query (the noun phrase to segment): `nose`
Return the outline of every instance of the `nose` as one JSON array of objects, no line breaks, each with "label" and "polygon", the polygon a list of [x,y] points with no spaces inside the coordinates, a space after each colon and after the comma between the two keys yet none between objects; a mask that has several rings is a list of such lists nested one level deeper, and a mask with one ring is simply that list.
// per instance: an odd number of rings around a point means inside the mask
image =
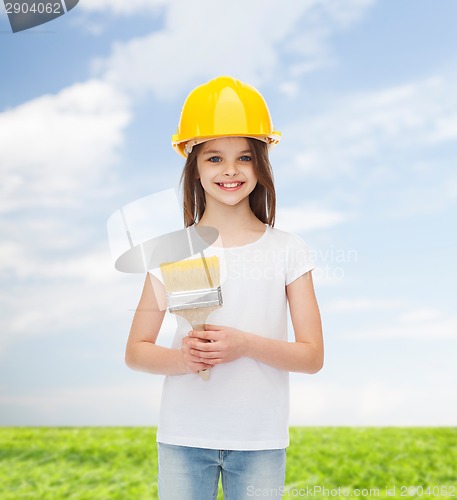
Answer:
[{"label": "nose", "polygon": [[237,166],[236,166],[235,162],[227,162],[225,168],[224,175],[229,176],[235,176],[238,172]]}]

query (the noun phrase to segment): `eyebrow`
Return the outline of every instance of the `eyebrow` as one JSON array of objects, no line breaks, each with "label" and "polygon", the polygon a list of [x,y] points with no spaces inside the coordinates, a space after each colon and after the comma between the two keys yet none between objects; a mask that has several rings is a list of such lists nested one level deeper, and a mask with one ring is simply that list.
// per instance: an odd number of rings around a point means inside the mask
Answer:
[{"label": "eyebrow", "polygon": [[[207,154],[220,154],[224,153],[222,151],[214,150],[209,150],[201,152],[206,155]],[[248,153],[251,153],[252,155],[252,151],[249,149],[245,150],[244,150],[238,153],[240,155]]]}]

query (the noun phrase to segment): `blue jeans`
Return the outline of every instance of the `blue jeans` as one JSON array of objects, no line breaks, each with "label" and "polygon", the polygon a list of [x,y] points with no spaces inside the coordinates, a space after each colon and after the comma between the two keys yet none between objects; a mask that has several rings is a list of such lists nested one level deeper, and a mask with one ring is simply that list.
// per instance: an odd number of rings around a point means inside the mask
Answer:
[{"label": "blue jeans", "polygon": [[219,478],[220,474],[222,478],[222,486],[225,500],[238,500],[262,498],[281,498],[284,491],[286,449],[252,451],[219,450],[171,445],[158,442],[159,474],[158,483],[160,500],[215,500],[217,496]]}]

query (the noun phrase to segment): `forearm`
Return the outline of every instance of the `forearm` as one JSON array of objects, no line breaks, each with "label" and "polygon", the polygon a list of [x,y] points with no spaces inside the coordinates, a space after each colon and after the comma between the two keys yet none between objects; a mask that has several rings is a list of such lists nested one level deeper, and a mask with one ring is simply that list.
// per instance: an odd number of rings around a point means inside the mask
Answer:
[{"label": "forearm", "polygon": [[127,366],[134,370],[155,374],[176,375],[188,373],[185,366],[181,350],[172,349],[157,345],[151,342],[141,341],[127,345],[125,359]]},{"label": "forearm", "polygon": [[290,342],[272,339],[249,333],[246,333],[245,355],[276,368],[287,371],[313,374],[318,372],[322,368],[323,362],[323,353],[311,343],[303,342]]}]

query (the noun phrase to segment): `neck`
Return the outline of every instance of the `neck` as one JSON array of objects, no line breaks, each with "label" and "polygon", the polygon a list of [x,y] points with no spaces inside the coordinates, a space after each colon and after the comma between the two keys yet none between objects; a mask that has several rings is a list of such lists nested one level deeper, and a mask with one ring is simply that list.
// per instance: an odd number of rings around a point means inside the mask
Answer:
[{"label": "neck", "polygon": [[236,205],[228,205],[217,203],[213,203],[214,199],[208,198],[205,211],[198,224],[214,227],[221,233],[233,233],[256,226],[263,225],[259,219],[255,216],[250,207],[248,197]]}]

